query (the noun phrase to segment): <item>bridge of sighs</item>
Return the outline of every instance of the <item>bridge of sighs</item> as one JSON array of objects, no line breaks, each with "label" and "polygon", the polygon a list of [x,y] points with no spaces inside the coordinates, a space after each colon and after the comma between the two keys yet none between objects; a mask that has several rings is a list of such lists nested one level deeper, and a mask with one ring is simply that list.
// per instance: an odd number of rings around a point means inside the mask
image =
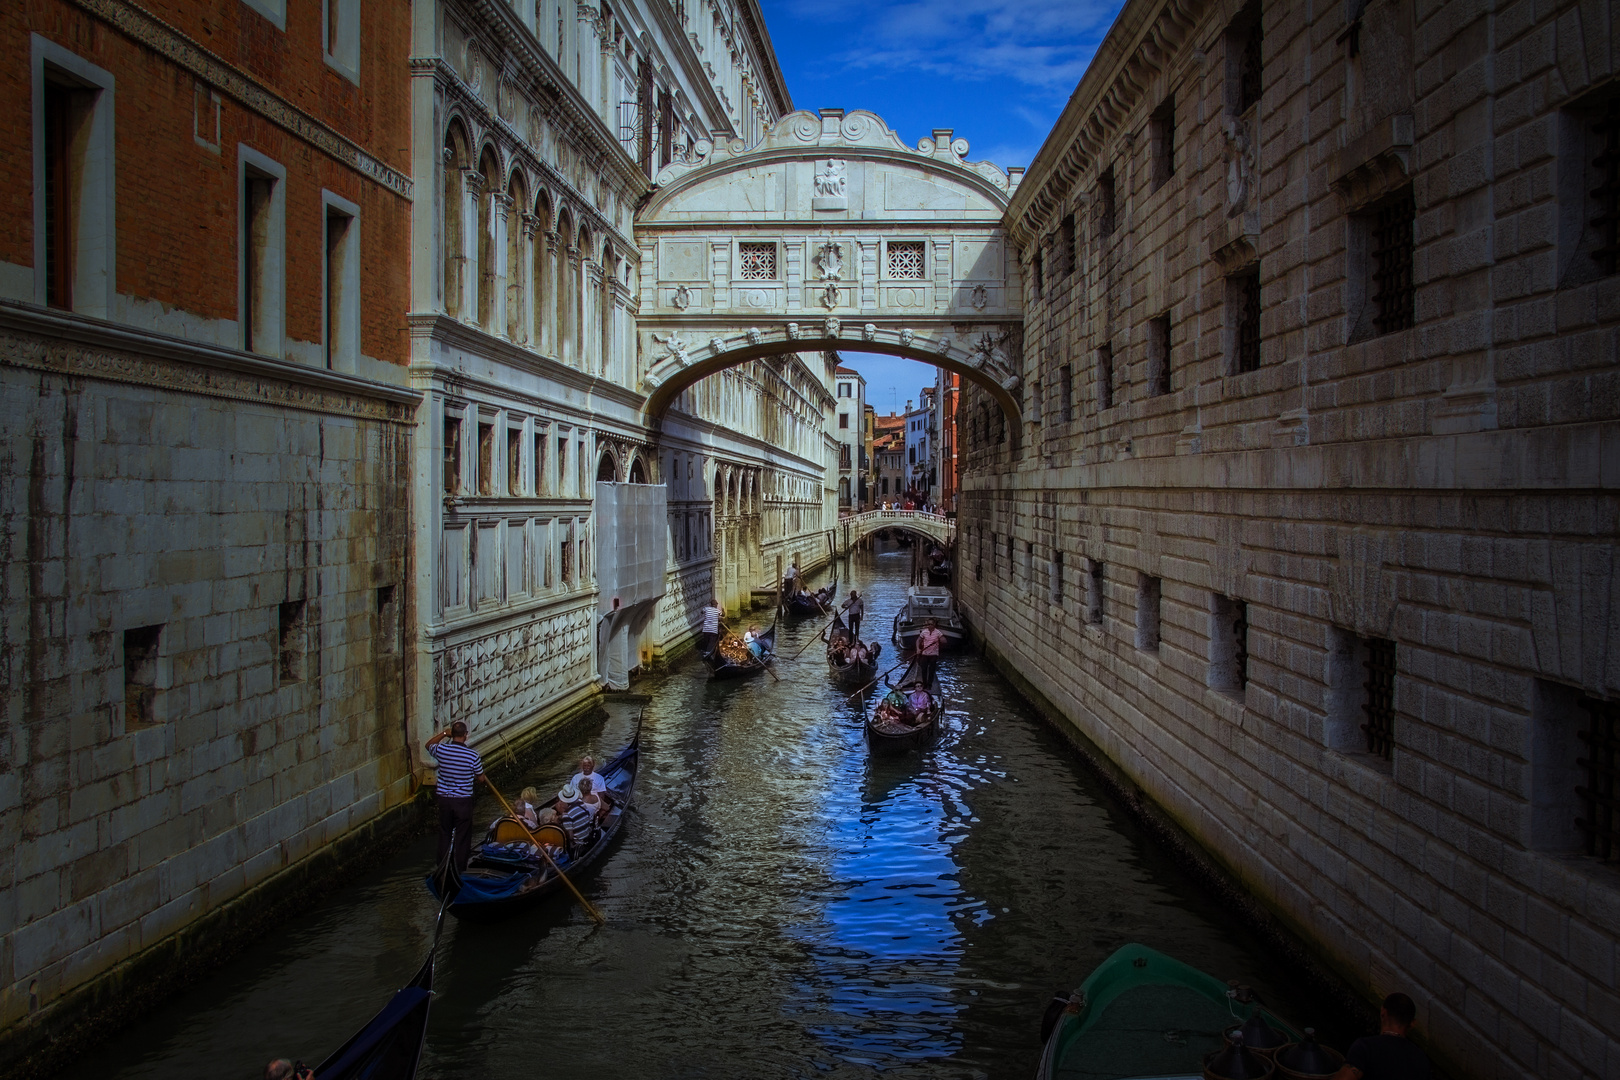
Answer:
[{"label": "bridge of sighs", "polygon": [[969,144],[940,129],[910,148],[874,114],[824,110],[792,113],[773,125],[755,146],[700,144],[693,160],[666,166],[637,222],[642,261],[638,354],[647,415],[653,425],[684,390],[708,374],[763,356],[841,349],[909,357],[956,371],[988,388],[1008,414],[1010,432],[1019,433],[1022,303],[1017,260],[1001,228],[1002,213],[1023,172],[965,160]]}]

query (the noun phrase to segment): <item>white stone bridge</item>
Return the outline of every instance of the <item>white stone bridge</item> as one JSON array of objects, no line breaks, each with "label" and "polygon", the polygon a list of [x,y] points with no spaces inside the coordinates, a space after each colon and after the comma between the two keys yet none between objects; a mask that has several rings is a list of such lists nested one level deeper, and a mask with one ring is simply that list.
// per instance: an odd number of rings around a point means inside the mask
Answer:
[{"label": "white stone bridge", "polygon": [[636,224],[642,255],[638,324],[638,362],[648,421],[654,425],[679,394],[708,374],[761,356],[846,349],[908,357],[956,371],[988,388],[1006,412],[1014,438],[1021,431],[1022,291],[1017,260],[1001,229],[1002,215],[1022,172],[964,160],[969,144],[940,129],[911,149],[870,112],[795,112],[778,121],[755,146],[700,144],[695,160],[665,167]]},{"label": "white stone bridge", "polygon": [[901,529],[927,537],[946,547],[955,543],[957,530],[955,520],[939,514],[912,510],[891,510],[876,509],[843,517],[838,522],[840,551],[848,551],[857,542],[883,529]]}]

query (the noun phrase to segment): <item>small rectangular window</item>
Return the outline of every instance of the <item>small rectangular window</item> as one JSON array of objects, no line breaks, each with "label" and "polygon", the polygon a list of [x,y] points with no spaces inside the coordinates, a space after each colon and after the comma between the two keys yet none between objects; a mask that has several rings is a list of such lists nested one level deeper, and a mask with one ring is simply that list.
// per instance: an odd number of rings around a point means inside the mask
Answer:
[{"label": "small rectangular window", "polygon": [[326,63],[350,81],[358,85],[360,57],[360,0],[323,0],[323,55]]},{"label": "small rectangular window", "polygon": [[567,497],[570,493],[570,487],[568,477],[568,439],[564,436],[559,436],[556,441],[557,462],[556,460],[557,476],[555,488],[551,494],[561,497]]},{"label": "small rectangular window", "polygon": [[1060,224],[1058,240],[1058,248],[1062,262],[1062,274],[1067,275],[1074,273],[1078,267],[1078,258],[1075,221],[1074,215],[1071,213],[1064,216]]},{"label": "small rectangular window", "polygon": [[1585,838],[1585,853],[1607,862],[1620,862],[1620,703],[1583,696],[1578,702],[1584,721],[1578,735],[1581,746],[1581,783],[1575,790],[1580,806],[1581,816],[1577,823]]},{"label": "small rectangular window", "polygon": [[1363,727],[1368,752],[1388,760],[1392,757],[1395,723],[1395,706],[1396,646],[1392,640],[1372,638],[1365,641],[1366,700],[1364,707],[1366,721]]},{"label": "small rectangular window", "polygon": [[444,422],[443,457],[443,489],[445,494],[458,494],[461,488],[460,478],[461,440],[461,420],[446,415]]},{"label": "small rectangular window", "polygon": [[278,665],[280,680],[283,684],[301,682],[305,677],[306,649],[306,629],[305,625],[306,601],[299,600],[280,604],[278,618]]},{"label": "small rectangular window", "polygon": [[124,716],[126,732],[152,726],[159,721],[156,712],[159,651],[163,626],[158,625],[126,630],[124,634]]},{"label": "small rectangular window", "polygon": [[1248,615],[1246,602],[1216,594],[1211,597],[1209,629],[1209,660],[1207,684],[1214,689],[1240,694],[1248,682]]},{"label": "small rectangular window", "polygon": [[1148,328],[1148,391],[1150,395],[1162,395],[1170,393],[1172,388],[1171,345],[1171,316],[1167,313],[1150,320]]},{"label": "small rectangular window", "polygon": [[1034,299],[1040,299],[1044,294],[1044,256],[1042,251],[1038,246],[1032,257],[1032,286]]},{"label": "small rectangular window", "polygon": [[1372,281],[1372,299],[1376,306],[1374,321],[1376,332],[1382,334],[1412,328],[1415,315],[1413,272],[1415,205],[1412,190],[1409,186],[1401,193],[1370,211],[1370,246]]},{"label": "small rectangular window", "polygon": [[574,562],[573,558],[575,545],[573,540],[574,526],[572,522],[562,524],[561,530],[562,534],[559,553],[559,575],[561,583],[565,588],[573,581]]},{"label": "small rectangular window", "polygon": [[1114,374],[1113,352],[1110,344],[1105,343],[1097,349],[1096,380],[1096,393],[1099,411],[1112,408],[1114,404],[1113,384]]},{"label": "small rectangular window", "polygon": [[533,471],[532,493],[537,496],[547,494],[546,450],[547,442],[547,436],[545,432],[537,430],[534,434],[532,443],[533,453],[533,459],[531,464]]},{"label": "small rectangular window", "polygon": [[745,280],[775,280],[777,276],[777,245],[773,242],[739,242],[739,278]]},{"label": "small rectangular window", "polygon": [[1054,551],[1052,558],[1049,588],[1049,602],[1055,606],[1061,606],[1064,598],[1064,554],[1060,551]]},{"label": "small rectangular window", "polygon": [[1261,293],[1259,268],[1257,266],[1226,278],[1226,329],[1229,374],[1239,374],[1258,370],[1261,365]]},{"label": "small rectangular window", "polygon": [[912,280],[920,280],[925,278],[926,241],[890,241],[887,245],[887,264],[888,276],[893,279]]},{"label": "small rectangular window", "polygon": [[48,306],[68,310],[73,308],[74,257],[76,252],[74,221],[75,202],[71,197],[75,184],[77,170],[72,152],[73,132],[71,101],[72,91],[59,83],[47,82],[43,88],[45,229],[47,238],[45,250],[46,302]]},{"label": "small rectangular window", "polygon": [[1391,756],[1394,738],[1394,700],[1396,665],[1395,642],[1385,639],[1362,637],[1347,629],[1331,626],[1327,663],[1328,687],[1325,741],[1329,747],[1347,752],[1364,752],[1387,761]]},{"label": "small rectangular window", "polygon": [[1098,233],[1104,237],[1111,235],[1115,231],[1117,218],[1115,174],[1113,167],[1110,166],[1099,175],[1097,184],[1098,198]]},{"label": "small rectangular window", "polygon": [[1574,286],[1614,274],[1620,267],[1620,85],[1612,84],[1560,112],[1558,133],[1559,285]]},{"label": "small rectangular window", "polygon": [[1088,624],[1100,625],[1104,618],[1104,599],[1105,565],[1101,560],[1088,559],[1086,583],[1086,610],[1085,619]]},{"label": "small rectangular window", "polygon": [[478,447],[476,489],[480,495],[490,495],[493,491],[494,450],[493,443],[494,424],[480,422],[477,426]]},{"label": "small rectangular window", "polygon": [[1014,538],[1010,533],[1006,536],[1005,543],[1006,577],[1009,582],[1013,580],[1015,575],[1014,554]]},{"label": "small rectangular window", "polygon": [[849,429],[849,414],[845,413],[839,413],[839,423],[838,425],[840,429]]},{"label": "small rectangular window", "polygon": [[1138,580],[1136,602],[1136,647],[1143,651],[1157,653],[1160,645],[1160,619],[1162,580],[1138,571]]},{"label": "small rectangular window", "polygon": [[523,444],[522,429],[517,427],[508,427],[506,443],[507,465],[507,495],[515,496],[524,494],[522,460],[522,448]]},{"label": "small rectangular window", "polygon": [[1155,191],[1174,176],[1176,168],[1175,118],[1175,97],[1171,95],[1165,99],[1152,115],[1150,122],[1150,138],[1152,157],[1152,186]]},{"label": "small rectangular window", "polygon": [[1073,388],[1072,369],[1071,365],[1065,364],[1060,367],[1059,374],[1060,417],[1063,422],[1070,422],[1074,419],[1073,408]]},{"label": "small rectangular window", "polygon": [[1026,542],[1024,546],[1022,572],[1026,591],[1034,592],[1033,569],[1033,546],[1032,542]]}]

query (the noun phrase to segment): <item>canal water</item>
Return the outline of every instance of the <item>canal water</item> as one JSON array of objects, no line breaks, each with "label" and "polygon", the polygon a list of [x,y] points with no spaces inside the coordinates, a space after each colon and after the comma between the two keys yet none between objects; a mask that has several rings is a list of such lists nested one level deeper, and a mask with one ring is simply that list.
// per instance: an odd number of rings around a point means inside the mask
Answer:
[{"label": "canal water", "polygon": [[[862,706],[831,686],[818,642],[819,622],[785,623],[778,636],[779,678],[712,684],[695,655],[635,688],[652,694],[644,714],[642,766],[633,813],[609,858],[580,883],[608,920],[599,930],[561,894],[533,916],[488,926],[446,922],[423,1074],[427,1080],[637,1077],[1032,1077],[1037,1062],[1039,1018],[1053,990],[1074,987],[1118,945],[1141,941],[1213,974],[1250,983],[1296,1021],[1344,1038],[1347,1018],[1268,959],[1267,950],[1124,815],[1070,750],[979,657],[949,657],[940,667],[950,711],[936,747],[890,760],[872,759],[863,741]],[[422,886],[435,838],[424,836],[82,1057],[67,1075],[78,1078],[256,1078],[272,1055],[317,1062],[371,1016],[422,962],[437,908]],[[889,621],[903,598],[912,559],[907,551],[857,558],[845,570],[869,601],[865,636],[889,643]],[[575,743],[523,766],[536,785],[553,789],[587,748],[603,759],[630,737],[635,709],[619,707],[581,731]],[[497,813],[485,794],[478,817]]]}]

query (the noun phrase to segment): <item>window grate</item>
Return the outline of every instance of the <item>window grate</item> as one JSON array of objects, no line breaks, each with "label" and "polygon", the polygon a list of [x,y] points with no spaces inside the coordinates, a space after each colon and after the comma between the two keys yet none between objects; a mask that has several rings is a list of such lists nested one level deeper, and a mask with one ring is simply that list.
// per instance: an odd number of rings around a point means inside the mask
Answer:
[{"label": "window grate", "polygon": [[908,241],[904,242],[891,241],[887,246],[888,275],[893,279],[922,280],[925,276],[925,241]]},{"label": "window grate", "polygon": [[1383,334],[1412,327],[1414,323],[1413,263],[1413,230],[1415,219],[1415,203],[1412,191],[1408,189],[1373,212],[1371,243],[1375,266],[1374,276],[1377,310],[1374,321],[1377,332]]},{"label": "window grate", "polygon": [[1614,273],[1620,263],[1620,95],[1611,95],[1591,130],[1596,134],[1593,164],[1603,178],[1591,192],[1599,210],[1590,221],[1599,236],[1599,244],[1591,253],[1605,275]]},{"label": "window grate", "polygon": [[740,278],[744,280],[775,280],[777,276],[777,251],[775,243],[739,243],[740,265]]},{"label": "window grate", "polygon": [[1394,689],[1396,665],[1396,643],[1387,639],[1367,639],[1365,667],[1368,676],[1364,686],[1367,695],[1364,707],[1367,722],[1361,726],[1366,736],[1368,752],[1389,760],[1392,756],[1394,736]]},{"label": "window grate", "polygon": [[1236,280],[1238,296],[1237,355],[1236,371],[1240,373],[1259,370],[1261,363],[1261,293],[1259,271],[1238,276]]},{"label": "window grate", "polygon": [[1098,177],[1099,234],[1103,236],[1111,235],[1116,226],[1116,195],[1114,171],[1111,166]]},{"label": "window grate", "polygon": [[1247,644],[1248,625],[1246,601],[1236,600],[1232,602],[1234,609],[1233,629],[1235,648],[1234,661],[1237,689],[1245,688],[1248,680],[1247,662],[1249,655]]},{"label": "window grate", "polygon": [[1584,774],[1584,783],[1575,789],[1584,815],[1576,820],[1577,827],[1587,835],[1587,854],[1609,861],[1620,861],[1620,703],[1583,697],[1579,702],[1589,718],[1586,728],[1578,733],[1584,747],[1584,756],[1576,762]]},{"label": "window grate", "polygon": [[1243,112],[1259,102],[1262,90],[1262,30],[1259,12],[1254,10],[1242,31],[1243,38],[1237,60],[1238,100],[1238,112]]}]

